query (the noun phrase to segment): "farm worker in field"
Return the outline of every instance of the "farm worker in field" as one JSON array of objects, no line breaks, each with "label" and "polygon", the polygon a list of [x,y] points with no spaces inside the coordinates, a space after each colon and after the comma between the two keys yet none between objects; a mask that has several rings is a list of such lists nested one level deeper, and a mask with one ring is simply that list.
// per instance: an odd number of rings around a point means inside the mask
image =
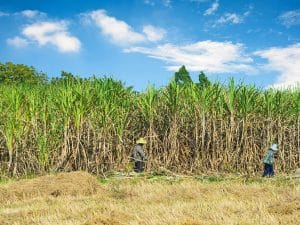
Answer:
[{"label": "farm worker in field", "polygon": [[139,138],[136,142],[136,146],[134,147],[130,157],[134,163],[134,171],[137,172],[143,172],[144,170],[145,162],[147,159],[146,155],[145,155],[143,147],[148,142],[143,138]]},{"label": "farm worker in field", "polygon": [[263,159],[264,167],[263,177],[268,176],[274,176],[274,170],[273,166],[274,162],[274,158],[278,157],[277,156],[278,146],[277,144],[272,144],[268,150],[266,154]]}]

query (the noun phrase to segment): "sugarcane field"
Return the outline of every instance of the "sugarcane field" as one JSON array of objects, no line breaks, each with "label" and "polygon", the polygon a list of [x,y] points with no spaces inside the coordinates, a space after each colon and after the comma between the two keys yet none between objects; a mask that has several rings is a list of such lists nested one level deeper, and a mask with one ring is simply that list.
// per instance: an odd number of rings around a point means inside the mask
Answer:
[{"label": "sugarcane field", "polygon": [[[197,83],[177,84],[174,77],[166,87],[158,89],[149,84],[145,92],[137,93],[112,78],[101,78],[81,79],[74,76],[44,84],[27,85],[1,85],[0,89],[1,101],[1,139],[0,158],[1,162],[0,207],[0,224],[298,224],[300,215],[300,172],[294,171],[299,167],[300,95],[299,89],[281,91],[277,90],[261,90],[254,87],[236,83],[232,79],[227,86],[217,83],[209,83],[202,87]],[[263,159],[268,149],[272,152],[278,151],[276,159],[275,174],[261,178],[263,170]]]},{"label": "sugarcane field", "polygon": [[0,225],[300,225],[300,2],[293,0],[280,1],[174,0],[80,0],[74,1],[60,0],[0,1]]}]

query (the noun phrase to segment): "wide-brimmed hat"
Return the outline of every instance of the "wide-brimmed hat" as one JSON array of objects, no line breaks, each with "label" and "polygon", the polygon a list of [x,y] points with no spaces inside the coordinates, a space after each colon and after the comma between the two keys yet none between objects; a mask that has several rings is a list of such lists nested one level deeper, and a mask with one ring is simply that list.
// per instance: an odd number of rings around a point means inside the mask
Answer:
[{"label": "wide-brimmed hat", "polygon": [[277,144],[273,144],[270,146],[270,150],[271,149],[274,151],[278,151],[278,145]]},{"label": "wide-brimmed hat", "polygon": [[295,172],[292,176],[292,178],[300,178],[300,168],[299,168],[298,169],[297,168]]},{"label": "wide-brimmed hat", "polygon": [[135,142],[138,144],[146,144],[147,142],[144,138],[140,138]]}]

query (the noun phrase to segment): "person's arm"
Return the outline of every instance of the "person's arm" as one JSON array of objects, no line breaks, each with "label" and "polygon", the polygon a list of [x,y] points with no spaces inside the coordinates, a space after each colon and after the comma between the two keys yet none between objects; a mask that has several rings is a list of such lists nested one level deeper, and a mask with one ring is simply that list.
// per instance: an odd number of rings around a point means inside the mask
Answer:
[{"label": "person's arm", "polygon": [[146,161],[149,159],[147,157],[144,152],[143,160]]}]

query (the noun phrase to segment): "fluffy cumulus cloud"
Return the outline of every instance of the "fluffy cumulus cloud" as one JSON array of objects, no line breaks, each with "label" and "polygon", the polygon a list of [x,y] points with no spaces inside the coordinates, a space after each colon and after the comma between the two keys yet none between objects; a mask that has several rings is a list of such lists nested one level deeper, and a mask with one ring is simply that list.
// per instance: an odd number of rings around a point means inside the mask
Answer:
[{"label": "fluffy cumulus cloud", "polygon": [[166,33],[164,29],[152,26],[153,25],[147,25],[143,27],[143,32],[146,36],[148,40],[153,42],[158,41],[163,39]]},{"label": "fluffy cumulus cloud", "polygon": [[204,14],[205,16],[208,15],[214,14],[217,10],[219,6],[219,2],[217,1],[213,3],[211,7],[206,10]]},{"label": "fluffy cumulus cloud", "polygon": [[299,25],[300,23],[300,10],[298,9],[299,10],[288,11],[279,16],[279,19],[281,23],[287,27],[289,27],[295,25]]},{"label": "fluffy cumulus cloud", "polygon": [[293,45],[284,48],[280,48],[276,47],[265,50],[255,52],[255,54],[267,60],[268,62],[265,67],[265,69],[279,72],[280,74],[275,84],[272,85],[272,87],[277,88],[284,88],[296,85],[296,84],[300,84],[300,43]]},{"label": "fluffy cumulus cloud", "polygon": [[133,28],[123,21],[117,19],[113,17],[111,17],[107,15],[105,10],[96,10],[98,11],[94,11],[89,14],[92,19],[101,30],[103,34],[110,38],[112,42],[123,45],[142,42],[145,41],[145,37],[141,34],[134,31]]},{"label": "fluffy cumulus cloud", "polygon": [[7,39],[6,41],[8,42],[6,43],[17,48],[22,48],[27,46],[28,45],[28,41],[25,39],[18,36],[15,36],[17,37]]},{"label": "fluffy cumulus cloud", "polygon": [[165,33],[163,29],[155,27],[150,25],[144,26],[143,33],[136,32],[130,25],[123,21],[107,15],[106,10],[96,10],[84,15],[86,17],[90,18],[107,38],[112,42],[118,45],[124,46],[128,46],[139,43],[149,41],[156,41],[160,40],[164,37]]},{"label": "fluffy cumulus cloud", "polygon": [[212,73],[226,73],[228,72],[233,73],[237,72],[254,73],[255,69],[250,64],[252,63],[252,59],[243,53],[243,44],[234,44],[230,42],[216,42],[208,40],[194,43],[187,45],[177,46],[169,44],[160,45],[154,48],[132,47],[125,50],[126,53],[135,52],[145,54],[150,57],[164,61],[168,64],[167,69],[171,71],[176,71],[181,65],[185,65],[191,71],[204,71]]},{"label": "fluffy cumulus cloud", "polygon": [[36,42],[41,46],[48,45],[52,45],[56,47],[59,51],[64,53],[67,52],[79,52],[81,44],[79,40],[75,37],[70,34],[67,29],[67,22],[38,22],[33,24],[25,26],[22,32],[25,37],[30,40]]}]

